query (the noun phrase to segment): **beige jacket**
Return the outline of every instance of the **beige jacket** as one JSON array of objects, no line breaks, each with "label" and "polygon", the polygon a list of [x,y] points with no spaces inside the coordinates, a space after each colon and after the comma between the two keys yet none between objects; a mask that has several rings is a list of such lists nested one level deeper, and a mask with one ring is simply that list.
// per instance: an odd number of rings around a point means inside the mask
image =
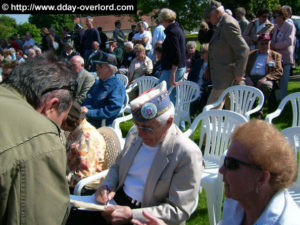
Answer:
[{"label": "beige jacket", "polygon": [[224,14],[216,29],[212,38],[209,44],[209,66],[213,88],[216,89],[224,89],[228,87],[232,84],[235,77],[240,77],[244,75],[245,70],[248,57],[249,49],[246,43],[241,34],[240,28],[238,22],[231,16],[227,14]]},{"label": "beige jacket", "polygon": [[[167,135],[163,141],[154,159],[147,178],[142,201],[142,208],[132,210],[134,219],[144,220],[142,209],[163,220],[168,224],[184,224],[191,214],[196,201],[200,185],[200,181],[203,168],[202,165],[202,155],[200,150],[196,144],[182,134],[176,125],[172,125],[169,130]],[[122,187],[128,172],[135,157],[142,144],[142,139],[138,137],[136,126],[129,131],[124,148],[124,149],[118,157],[115,164],[110,168],[108,175],[102,184],[107,184],[118,189]]]}]

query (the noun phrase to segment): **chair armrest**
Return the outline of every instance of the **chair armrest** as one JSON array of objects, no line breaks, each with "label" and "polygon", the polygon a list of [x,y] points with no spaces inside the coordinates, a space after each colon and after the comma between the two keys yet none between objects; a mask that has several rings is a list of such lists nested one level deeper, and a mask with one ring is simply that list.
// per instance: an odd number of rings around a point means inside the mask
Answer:
[{"label": "chair armrest", "polygon": [[103,171],[88,177],[81,180],[76,184],[74,191],[74,195],[81,195],[81,191],[84,186],[89,183],[93,181],[98,180],[105,177],[107,175],[108,171],[108,169]]},{"label": "chair armrest", "polygon": [[120,123],[127,121],[133,118],[132,115],[133,114],[129,114],[129,115],[122,117],[117,118],[113,121],[112,128],[114,129],[118,136],[121,143],[122,136],[122,132],[120,128]]},{"label": "chair armrest", "polygon": [[282,110],[278,108],[278,109],[274,111],[274,112],[267,115],[265,119],[266,122],[271,123],[272,123],[272,120],[277,117],[281,114]]}]

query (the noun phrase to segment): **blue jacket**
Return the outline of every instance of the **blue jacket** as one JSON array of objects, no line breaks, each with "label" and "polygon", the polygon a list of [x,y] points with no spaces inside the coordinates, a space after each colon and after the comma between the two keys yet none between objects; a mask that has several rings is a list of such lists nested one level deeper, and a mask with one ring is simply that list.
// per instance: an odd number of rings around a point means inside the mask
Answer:
[{"label": "blue jacket", "polygon": [[106,125],[111,126],[113,121],[119,114],[123,106],[126,102],[126,93],[125,88],[121,81],[114,75],[104,81],[100,80],[96,80],[92,87],[89,91],[85,100],[82,105],[88,108],[87,119],[91,124],[97,128],[101,126],[102,119],[106,119]]}]

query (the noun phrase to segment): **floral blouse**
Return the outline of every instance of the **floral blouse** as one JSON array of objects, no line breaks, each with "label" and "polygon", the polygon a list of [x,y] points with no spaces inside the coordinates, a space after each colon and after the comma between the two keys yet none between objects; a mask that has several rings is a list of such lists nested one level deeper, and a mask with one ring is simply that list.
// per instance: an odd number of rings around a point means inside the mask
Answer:
[{"label": "floral blouse", "polygon": [[106,144],[104,139],[102,135],[98,132],[96,128],[94,127],[84,119],[78,127],[72,132],[71,132],[67,138],[66,149],[67,147],[67,176],[68,182],[70,187],[74,187],[82,179],[102,171],[102,166],[104,162],[104,156],[106,148]]}]

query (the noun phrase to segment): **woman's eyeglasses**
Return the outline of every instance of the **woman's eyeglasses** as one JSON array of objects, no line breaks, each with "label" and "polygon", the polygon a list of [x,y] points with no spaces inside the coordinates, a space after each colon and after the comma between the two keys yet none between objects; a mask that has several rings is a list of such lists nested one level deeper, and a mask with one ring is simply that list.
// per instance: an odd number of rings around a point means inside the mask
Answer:
[{"label": "woman's eyeglasses", "polygon": [[254,168],[254,169],[263,170],[261,167],[254,164],[253,164],[246,162],[230,157],[225,157],[224,160],[224,167],[228,170],[237,170],[239,168],[240,164],[248,166]]}]

